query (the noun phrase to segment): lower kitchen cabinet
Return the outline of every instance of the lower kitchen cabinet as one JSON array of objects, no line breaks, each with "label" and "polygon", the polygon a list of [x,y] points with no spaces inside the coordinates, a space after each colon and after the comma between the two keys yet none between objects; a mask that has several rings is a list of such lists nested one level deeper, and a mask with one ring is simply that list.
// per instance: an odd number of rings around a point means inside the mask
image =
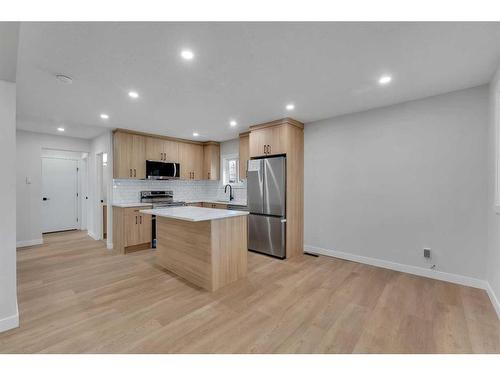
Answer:
[{"label": "lower kitchen cabinet", "polygon": [[202,205],[202,207],[209,208],[226,209],[227,209],[227,205],[225,204],[213,203],[207,202],[203,202]]},{"label": "lower kitchen cabinet", "polygon": [[151,208],[149,206],[126,208],[114,206],[113,209],[113,244],[116,251],[122,254],[139,250],[150,248],[152,239],[152,219],[151,215],[145,215],[140,213],[140,210]]}]

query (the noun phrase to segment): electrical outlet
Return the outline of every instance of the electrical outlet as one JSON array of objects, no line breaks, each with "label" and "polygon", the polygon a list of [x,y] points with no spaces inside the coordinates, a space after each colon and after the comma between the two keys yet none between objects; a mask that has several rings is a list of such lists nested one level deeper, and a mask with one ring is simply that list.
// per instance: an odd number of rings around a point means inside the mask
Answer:
[{"label": "electrical outlet", "polygon": [[431,249],[429,248],[425,248],[423,249],[424,251],[424,258],[428,258],[427,259],[431,258]]}]

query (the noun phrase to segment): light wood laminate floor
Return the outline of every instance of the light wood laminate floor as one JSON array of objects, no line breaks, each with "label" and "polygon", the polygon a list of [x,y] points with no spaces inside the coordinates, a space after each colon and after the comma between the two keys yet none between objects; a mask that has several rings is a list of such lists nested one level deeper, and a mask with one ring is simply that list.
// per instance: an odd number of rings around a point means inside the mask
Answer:
[{"label": "light wood laminate floor", "polygon": [[21,328],[0,334],[0,352],[78,353],[83,352],[124,353],[465,353],[500,352],[500,325],[485,291],[327,257],[303,257],[287,261],[282,261],[249,252],[249,272],[247,278],[212,293],[207,292],[186,283],[155,264],[155,252],[150,250],[124,255],[116,255],[106,250],[102,242],[92,240],[84,232],[71,232],[44,236],[45,245],[18,250],[18,289]]}]

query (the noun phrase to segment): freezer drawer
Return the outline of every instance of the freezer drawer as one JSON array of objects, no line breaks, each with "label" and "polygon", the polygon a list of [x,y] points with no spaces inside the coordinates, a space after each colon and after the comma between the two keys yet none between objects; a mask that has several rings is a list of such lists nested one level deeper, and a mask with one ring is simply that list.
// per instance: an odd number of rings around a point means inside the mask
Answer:
[{"label": "freezer drawer", "polygon": [[286,220],[282,217],[276,217],[250,214],[248,222],[249,227],[248,232],[248,249],[266,254],[283,259],[286,257]]}]

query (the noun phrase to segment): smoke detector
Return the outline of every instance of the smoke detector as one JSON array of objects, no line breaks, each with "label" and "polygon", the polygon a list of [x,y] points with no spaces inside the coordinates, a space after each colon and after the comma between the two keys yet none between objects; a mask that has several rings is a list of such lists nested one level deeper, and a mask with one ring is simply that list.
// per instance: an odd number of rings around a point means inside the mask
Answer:
[{"label": "smoke detector", "polygon": [[56,74],[55,76],[58,81],[64,84],[68,84],[66,85],[72,84],[73,80],[71,77],[61,74]]}]

